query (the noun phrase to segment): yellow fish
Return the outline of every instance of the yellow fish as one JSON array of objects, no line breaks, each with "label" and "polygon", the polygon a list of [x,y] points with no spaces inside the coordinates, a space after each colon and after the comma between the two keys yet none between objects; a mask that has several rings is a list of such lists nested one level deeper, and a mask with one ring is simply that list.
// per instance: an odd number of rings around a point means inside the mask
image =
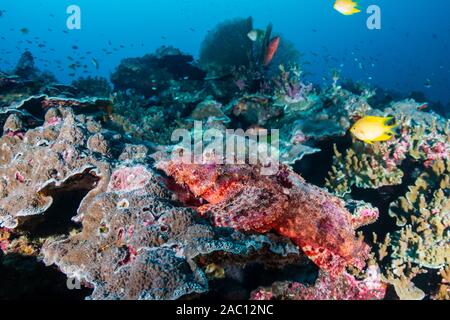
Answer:
[{"label": "yellow fish", "polygon": [[361,12],[357,7],[358,3],[351,0],[336,0],[335,4],[334,5],[334,9],[344,15],[352,15]]},{"label": "yellow fish", "polygon": [[358,139],[365,142],[370,144],[377,141],[386,141],[391,139],[394,134],[392,129],[398,126],[396,125],[388,125],[386,124],[394,118],[392,117],[385,117],[367,116],[357,121],[350,130],[353,135]]}]

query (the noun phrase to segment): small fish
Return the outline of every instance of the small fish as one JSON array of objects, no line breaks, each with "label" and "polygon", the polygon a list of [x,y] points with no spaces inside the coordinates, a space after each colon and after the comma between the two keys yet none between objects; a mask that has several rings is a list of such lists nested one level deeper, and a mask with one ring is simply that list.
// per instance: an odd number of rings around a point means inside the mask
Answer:
[{"label": "small fish", "polygon": [[426,79],[424,83],[424,85],[426,88],[430,88],[432,87],[432,83],[430,79]]},{"label": "small fish", "polygon": [[280,37],[274,37],[270,42],[265,55],[264,62],[264,66],[267,67],[272,61],[278,49],[280,42]]},{"label": "small fish", "polygon": [[92,58],[92,61],[91,61],[94,66],[97,70],[99,69],[99,65],[98,61],[94,58]]},{"label": "small fish", "polygon": [[417,110],[420,110],[418,111],[426,109],[429,107],[428,103],[425,103],[417,107]]},{"label": "small fish", "polygon": [[336,0],[335,4],[334,5],[334,9],[344,15],[352,15],[360,12],[362,11],[357,8],[358,4],[358,3],[351,0]]},{"label": "small fish", "polygon": [[386,141],[391,139],[394,134],[393,129],[398,126],[396,124],[392,125],[388,125],[386,124],[394,118],[392,117],[386,117],[366,116],[359,120],[351,127],[350,131],[357,139],[365,142],[369,144],[378,141]]},{"label": "small fish", "polygon": [[20,32],[23,34],[29,34],[29,29],[27,28],[23,28],[19,30],[21,31]]},{"label": "small fish", "polygon": [[255,29],[251,31],[247,34],[247,35],[250,40],[254,42],[258,41],[259,39],[263,39],[265,36],[265,31],[259,29]]}]

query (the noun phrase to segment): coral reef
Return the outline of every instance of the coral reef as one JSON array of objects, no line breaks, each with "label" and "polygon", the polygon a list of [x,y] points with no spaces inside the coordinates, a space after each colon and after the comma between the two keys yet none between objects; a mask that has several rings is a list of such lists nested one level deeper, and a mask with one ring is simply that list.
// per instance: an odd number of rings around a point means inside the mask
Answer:
[{"label": "coral reef", "polygon": [[[338,71],[333,72],[331,85],[316,86],[306,82],[298,52],[287,39],[275,34],[270,23],[265,30],[254,30],[252,18],[226,21],[209,33],[203,42],[199,62],[175,47],[162,47],[144,57],[123,59],[109,79],[88,77],[75,80],[70,85],[57,83],[51,75],[36,69],[31,52],[24,52],[15,70],[0,75],[0,297],[60,296],[70,299],[188,299],[329,300],[428,299],[449,300],[450,154],[450,121],[429,109],[422,94],[414,93],[415,100],[361,83],[341,80]],[[233,141],[245,142],[246,160],[263,150],[279,156],[276,163],[262,159],[234,163],[204,140],[196,163],[184,161],[186,146],[171,138],[176,128],[191,136],[195,149],[208,129],[230,130]],[[397,127],[391,140],[369,144],[351,137],[350,126],[365,116],[393,117]],[[82,284],[81,290],[68,290],[67,280]],[[231,160],[238,160],[238,150],[232,150]]]},{"label": "coral reef", "polygon": [[172,47],[162,47],[155,52],[155,54],[145,56],[141,58],[130,58],[123,60],[116,70],[110,77],[116,91],[122,90],[124,91],[132,89],[137,93],[146,97],[156,96],[166,90],[170,89],[174,81],[178,82],[186,91],[192,90],[199,91],[196,81],[197,82],[205,78],[205,73],[201,70],[193,65],[193,57],[182,53],[181,51]]},{"label": "coral reef", "polygon": [[109,98],[112,92],[112,89],[107,79],[99,77],[92,77],[90,76],[86,78],[81,78],[76,80],[72,82],[72,86],[76,89],[77,95],[78,98],[89,97],[100,97]]},{"label": "coral reef", "polygon": [[399,133],[394,139],[382,144],[368,145],[358,141],[354,141],[353,145],[343,154],[335,148],[334,165],[327,181],[327,188],[340,195],[344,195],[350,192],[352,187],[376,189],[385,186],[400,185],[404,176],[402,164],[405,159],[422,163],[426,166],[431,166],[435,160],[448,159],[450,153],[449,130],[449,122],[438,116],[425,113],[417,110],[418,105],[412,101],[398,102],[391,108],[387,108],[382,114],[397,114],[397,121],[402,125],[398,129]]}]

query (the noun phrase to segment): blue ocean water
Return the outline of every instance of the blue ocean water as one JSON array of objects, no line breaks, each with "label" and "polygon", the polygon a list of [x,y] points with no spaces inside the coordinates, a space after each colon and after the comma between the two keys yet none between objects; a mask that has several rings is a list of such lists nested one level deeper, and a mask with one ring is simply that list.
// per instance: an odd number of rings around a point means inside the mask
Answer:
[{"label": "blue ocean water", "polygon": [[[302,61],[311,81],[318,83],[326,82],[332,69],[340,69],[343,77],[357,81],[362,80],[375,85],[405,93],[413,91],[423,92],[428,99],[450,104],[450,21],[448,17],[450,2],[446,0],[359,0],[362,12],[352,16],[344,16],[333,9],[334,0],[111,0],[13,0],[0,0],[0,64],[0,70],[6,71],[13,68],[24,50],[30,50],[36,58],[38,68],[53,72],[61,82],[69,83],[77,77],[89,75],[109,77],[121,59],[150,53],[162,45],[172,45],[197,57],[204,35],[219,22],[232,18],[253,16],[256,27],[264,28],[271,21],[274,26],[274,30],[293,42],[304,55]],[[365,9],[374,3],[381,8],[381,30],[369,30],[365,24],[369,16]],[[66,23],[68,16],[66,10],[69,5],[78,5],[81,10],[81,30],[67,30]],[[88,73],[69,76],[74,71],[69,68],[70,62],[67,57],[88,61]],[[89,61],[88,50],[99,63],[99,70]],[[25,27],[29,33],[21,32]]]}]

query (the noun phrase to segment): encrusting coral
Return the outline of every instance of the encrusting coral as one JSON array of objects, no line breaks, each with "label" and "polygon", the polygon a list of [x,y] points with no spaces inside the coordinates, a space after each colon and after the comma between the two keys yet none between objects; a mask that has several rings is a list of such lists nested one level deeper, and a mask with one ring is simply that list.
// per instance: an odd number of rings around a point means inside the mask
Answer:
[{"label": "encrusting coral", "polygon": [[[0,225],[9,228],[14,228],[18,226],[20,220],[26,220],[28,216],[40,215],[51,207],[55,193],[65,190],[88,190],[95,189],[97,179],[104,166],[95,158],[94,153],[107,155],[108,147],[103,146],[101,135],[95,122],[89,119],[84,120],[87,129],[83,130],[78,124],[74,114],[68,109],[61,108],[59,109],[51,109],[46,113],[44,126],[29,130],[15,127],[12,132],[10,125],[6,129],[7,133],[1,139],[0,170],[1,174],[0,193]],[[17,116],[11,115],[6,124],[11,123]]]},{"label": "encrusting coral", "polygon": [[44,246],[43,252],[45,264],[56,264],[67,275],[94,286],[93,299],[176,299],[187,295],[203,293],[208,290],[208,281],[204,270],[196,263],[197,259],[215,259],[209,256],[216,254],[242,256],[259,255],[263,262],[270,261],[270,255],[290,256],[295,259],[298,254],[294,246],[280,241],[278,244],[265,237],[257,236],[246,236],[236,233],[229,233],[215,229],[200,220],[192,210],[175,206],[171,199],[171,195],[154,174],[143,167],[120,168],[113,172],[107,191],[97,196],[90,202],[82,216],[73,218],[82,220],[83,228],[81,232],[63,240],[51,241]]}]

